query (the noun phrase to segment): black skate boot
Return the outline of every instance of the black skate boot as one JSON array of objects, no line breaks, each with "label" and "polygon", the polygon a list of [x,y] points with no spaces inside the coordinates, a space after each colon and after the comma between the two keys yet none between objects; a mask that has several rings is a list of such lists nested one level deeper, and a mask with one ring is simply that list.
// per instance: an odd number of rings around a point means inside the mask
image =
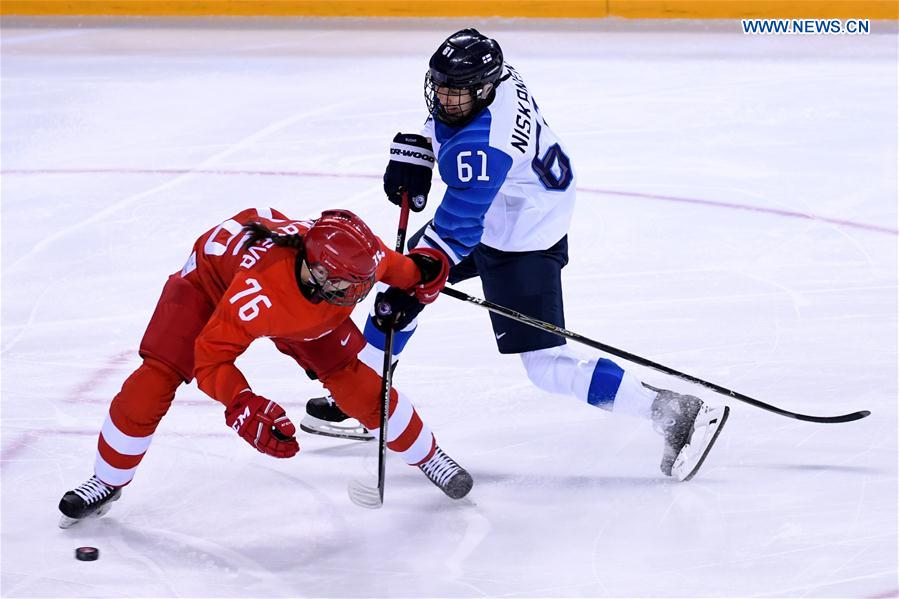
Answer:
[{"label": "black skate boot", "polygon": [[473,487],[473,480],[470,474],[442,451],[438,446],[433,456],[419,467],[424,474],[449,497],[453,499],[460,499],[466,496]]},{"label": "black skate boot", "polygon": [[660,469],[667,476],[673,476],[683,482],[695,476],[718,437],[729,415],[729,408],[725,406],[709,406],[696,397],[654,387],[644,384],[648,388],[658,393],[651,407],[653,426],[666,439]]},{"label": "black skate boot", "polygon": [[94,476],[73,490],[66,492],[59,503],[59,510],[63,513],[58,525],[62,528],[67,528],[88,517],[100,517],[110,510],[112,502],[117,501],[121,495],[121,489],[107,485]]},{"label": "black skate boot", "polygon": [[373,440],[374,436],[360,423],[343,412],[336,404],[331,396],[308,399],[306,406],[306,414],[300,422],[300,429],[308,433],[339,438],[357,440]]}]

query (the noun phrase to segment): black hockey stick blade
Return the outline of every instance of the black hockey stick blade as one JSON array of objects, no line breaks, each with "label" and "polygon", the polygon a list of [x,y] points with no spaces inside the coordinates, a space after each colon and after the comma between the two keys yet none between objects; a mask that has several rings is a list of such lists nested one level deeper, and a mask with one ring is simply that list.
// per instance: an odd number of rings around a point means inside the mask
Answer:
[{"label": "black hockey stick blade", "polygon": [[808,415],[790,411],[766,403],[732,390],[676,370],[634,354],[591,339],[563,328],[540,320],[480,298],[475,297],[446,286],[441,292],[451,297],[474,304],[518,322],[540,329],[583,344],[603,352],[704,387],[726,396],[779,415],[807,422],[824,423],[844,423],[862,419],[870,415],[870,411],[863,410],[836,416],[820,416]]}]

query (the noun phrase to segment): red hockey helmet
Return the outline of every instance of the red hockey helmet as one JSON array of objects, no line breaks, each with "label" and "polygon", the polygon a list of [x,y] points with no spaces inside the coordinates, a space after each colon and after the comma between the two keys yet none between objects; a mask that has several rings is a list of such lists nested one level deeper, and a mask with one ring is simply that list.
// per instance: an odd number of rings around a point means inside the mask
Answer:
[{"label": "red hockey helmet", "polygon": [[324,211],[321,216],[304,235],[305,260],[318,295],[329,303],[342,306],[354,305],[366,297],[373,285],[378,264],[384,256],[378,239],[364,222],[351,211],[338,209]]}]

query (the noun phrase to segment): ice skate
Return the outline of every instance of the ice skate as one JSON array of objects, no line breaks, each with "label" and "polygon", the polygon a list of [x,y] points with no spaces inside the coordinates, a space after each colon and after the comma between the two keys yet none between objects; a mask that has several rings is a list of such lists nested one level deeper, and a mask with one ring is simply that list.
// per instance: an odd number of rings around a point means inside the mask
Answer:
[{"label": "ice skate", "polygon": [[652,419],[654,428],[666,439],[660,469],[667,476],[673,476],[681,481],[690,480],[698,471],[718,437],[729,415],[729,408],[725,406],[709,406],[696,397],[645,385],[658,393],[652,405]]},{"label": "ice skate", "polygon": [[374,436],[360,423],[343,412],[330,396],[311,398],[306,405],[306,413],[300,423],[300,429],[308,433],[353,440],[373,440]]},{"label": "ice skate", "polygon": [[459,499],[466,496],[473,486],[473,480],[470,474],[442,451],[438,446],[431,458],[418,466],[422,472],[438,487],[448,496],[453,499]]},{"label": "ice skate", "polygon": [[65,493],[59,504],[59,509],[62,514],[59,523],[60,528],[68,528],[84,519],[92,517],[99,517],[108,512],[111,507],[112,502],[117,501],[121,495],[121,489],[107,485],[93,476],[84,483],[72,490]]}]

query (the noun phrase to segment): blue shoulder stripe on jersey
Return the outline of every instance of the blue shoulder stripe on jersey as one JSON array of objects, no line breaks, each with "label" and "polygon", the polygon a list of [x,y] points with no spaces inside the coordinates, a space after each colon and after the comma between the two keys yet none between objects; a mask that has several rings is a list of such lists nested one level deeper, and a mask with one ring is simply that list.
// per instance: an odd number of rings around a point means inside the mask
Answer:
[{"label": "blue shoulder stripe on jersey", "polygon": [[[448,125],[434,118],[434,131],[437,142],[442,145],[449,139],[462,130],[462,128],[456,128]],[[480,117],[484,115],[479,115],[478,120]],[[484,111],[486,114],[487,110]]]},{"label": "blue shoulder stripe on jersey", "polygon": [[489,145],[489,141],[492,119],[489,107],[464,128],[456,129],[436,122],[435,133],[440,146],[438,153],[438,167],[441,177],[448,187],[443,199],[437,209],[433,221],[434,230],[455,253],[462,257],[467,256],[480,241],[483,233],[484,216],[505,180],[513,159],[502,151]]},{"label": "blue shoulder stripe on jersey", "polygon": [[460,142],[459,135],[463,136],[466,142],[489,144],[489,138],[492,121],[492,115],[489,108],[485,108],[475,119],[463,127],[453,127],[435,119],[435,136],[441,147],[440,150],[441,155],[446,146]]}]

